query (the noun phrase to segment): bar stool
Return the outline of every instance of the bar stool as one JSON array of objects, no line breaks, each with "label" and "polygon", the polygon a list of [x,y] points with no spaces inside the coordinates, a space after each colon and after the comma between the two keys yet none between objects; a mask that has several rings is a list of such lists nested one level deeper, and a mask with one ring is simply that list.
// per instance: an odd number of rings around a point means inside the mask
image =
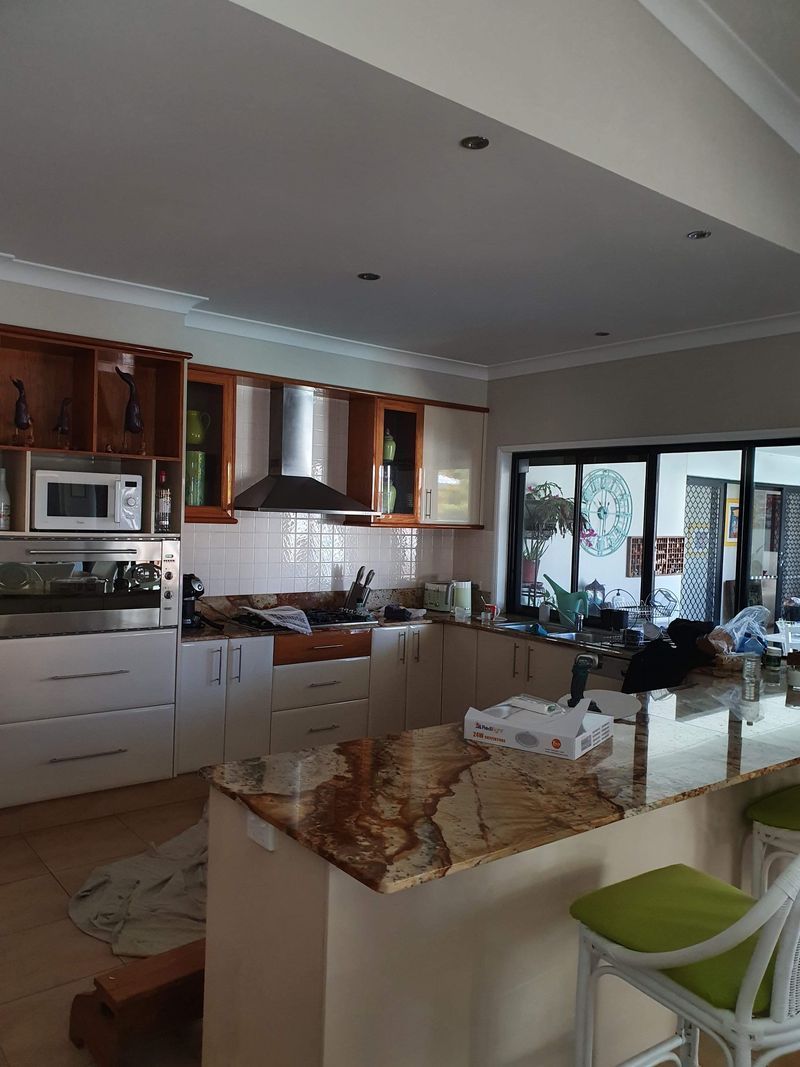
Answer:
[{"label": "bar stool", "polygon": [[770,868],[775,860],[781,858],[791,858],[800,855],[800,786],[794,786],[763,797],[751,804],[746,810],[746,815],[752,822],[752,893],[756,896],[762,895],[768,882]]},{"label": "bar stool", "polygon": [[616,975],[678,1015],[675,1034],[626,1061],[618,1067],[652,1067],[664,1063],[697,1067],[699,1030],[709,1034],[723,1048],[729,1067],[765,1067],[780,1056],[800,1048],[800,856],[779,876],[765,895],[757,900],[731,885],[684,865],[667,866],[597,890],[576,900],[569,911],[580,922],[576,1017],[576,1067],[593,1067],[594,987],[603,975]]}]

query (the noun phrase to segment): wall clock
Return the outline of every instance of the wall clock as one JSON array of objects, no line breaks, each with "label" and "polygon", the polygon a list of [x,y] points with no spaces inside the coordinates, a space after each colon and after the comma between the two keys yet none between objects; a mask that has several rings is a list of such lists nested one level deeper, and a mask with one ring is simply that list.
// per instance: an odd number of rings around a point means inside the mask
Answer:
[{"label": "wall clock", "polygon": [[582,488],[581,507],[583,514],[596,534],[595,538],[582,542],[583,551],[596,556],[605,556],[613,554],[623,545],[631,527],[633,508],[631,491],[625,479],[616,471],[604,468],[592,471],[585,477]]}]

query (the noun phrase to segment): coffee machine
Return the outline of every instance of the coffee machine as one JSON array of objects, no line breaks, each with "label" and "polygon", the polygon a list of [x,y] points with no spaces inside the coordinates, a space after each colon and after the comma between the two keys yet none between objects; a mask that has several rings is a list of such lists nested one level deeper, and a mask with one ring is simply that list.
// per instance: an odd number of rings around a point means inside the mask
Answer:
[{"label": "coffee machine", "polygon": [[182,591],[182,629],[201,629],[204,625],[202,617],[197,609],[196,601],[203,596],[205,591],[204,586],[200,578],[194,574],[185,574],[183,578]]}]

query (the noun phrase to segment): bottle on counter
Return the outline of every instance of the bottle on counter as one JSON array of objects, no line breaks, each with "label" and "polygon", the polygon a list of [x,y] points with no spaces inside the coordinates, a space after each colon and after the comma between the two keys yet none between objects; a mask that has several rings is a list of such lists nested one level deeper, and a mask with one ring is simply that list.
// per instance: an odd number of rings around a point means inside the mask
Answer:
[{"label": "bottle on counter", "polygon": [[786,702],[787,706],[800,706],[800,652],[796,651],[790,651],[787,655],[787,689]]},{"label": "bottle on counter", "polygon": [[772,645],[766,649],[762,658],[763,674],[763,679],[766,686],[774,690],[781,684],[781,677],[782,653],[779,647]]},{"label": "bottle on counter", "polygon": [[156,501],[155,532],[169,532],[171,528],[171,514],[172,510],[171,491],[166,482],[166,470],[162,468],[159,474],[159,481]]},{"label": "bottle on counter", "polygon": [[756,702],[760,700],[761,694],[761,657],[754,653],[750,653],[744,657],[742,671],[742,685],[741,696],[743,701],[750,702]]},{"label": "bottle on counter", "polygon": [[11,527],[11,505],[10,496],[6,482],[6,472],[5,468],[0,468],[0,531],[8,531]]}]

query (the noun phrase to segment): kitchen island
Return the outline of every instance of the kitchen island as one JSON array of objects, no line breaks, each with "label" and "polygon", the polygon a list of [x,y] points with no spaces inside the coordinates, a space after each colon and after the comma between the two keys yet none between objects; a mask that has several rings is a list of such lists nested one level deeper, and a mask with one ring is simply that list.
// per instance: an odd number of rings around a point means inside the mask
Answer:
[{"label": "kitchen island", "polygon": [[[726,696],[709,686],[648,695],[635,719],[615,722],[613,739],[576,762],[465,743],[458,724],[219,766],[207,772],[212,783],[207,974],[204,1055],[205,1067],[296,1067],[561,1067],[570,1063],[576,932],[567,912],[571,899],[595,887],[669,862],[688,862],[728,879],[737,879],[745,832],[742,811],[753,795],[800,781],[800,715],[778,693],[747,709],[744,719],[730,712]],[[620,1029],[601,1011],[598,1065],[615,1063],[659,1037],[670,1023],[660,1009],[611,984],[602,995],[614,997],[631,1025]]]}]

